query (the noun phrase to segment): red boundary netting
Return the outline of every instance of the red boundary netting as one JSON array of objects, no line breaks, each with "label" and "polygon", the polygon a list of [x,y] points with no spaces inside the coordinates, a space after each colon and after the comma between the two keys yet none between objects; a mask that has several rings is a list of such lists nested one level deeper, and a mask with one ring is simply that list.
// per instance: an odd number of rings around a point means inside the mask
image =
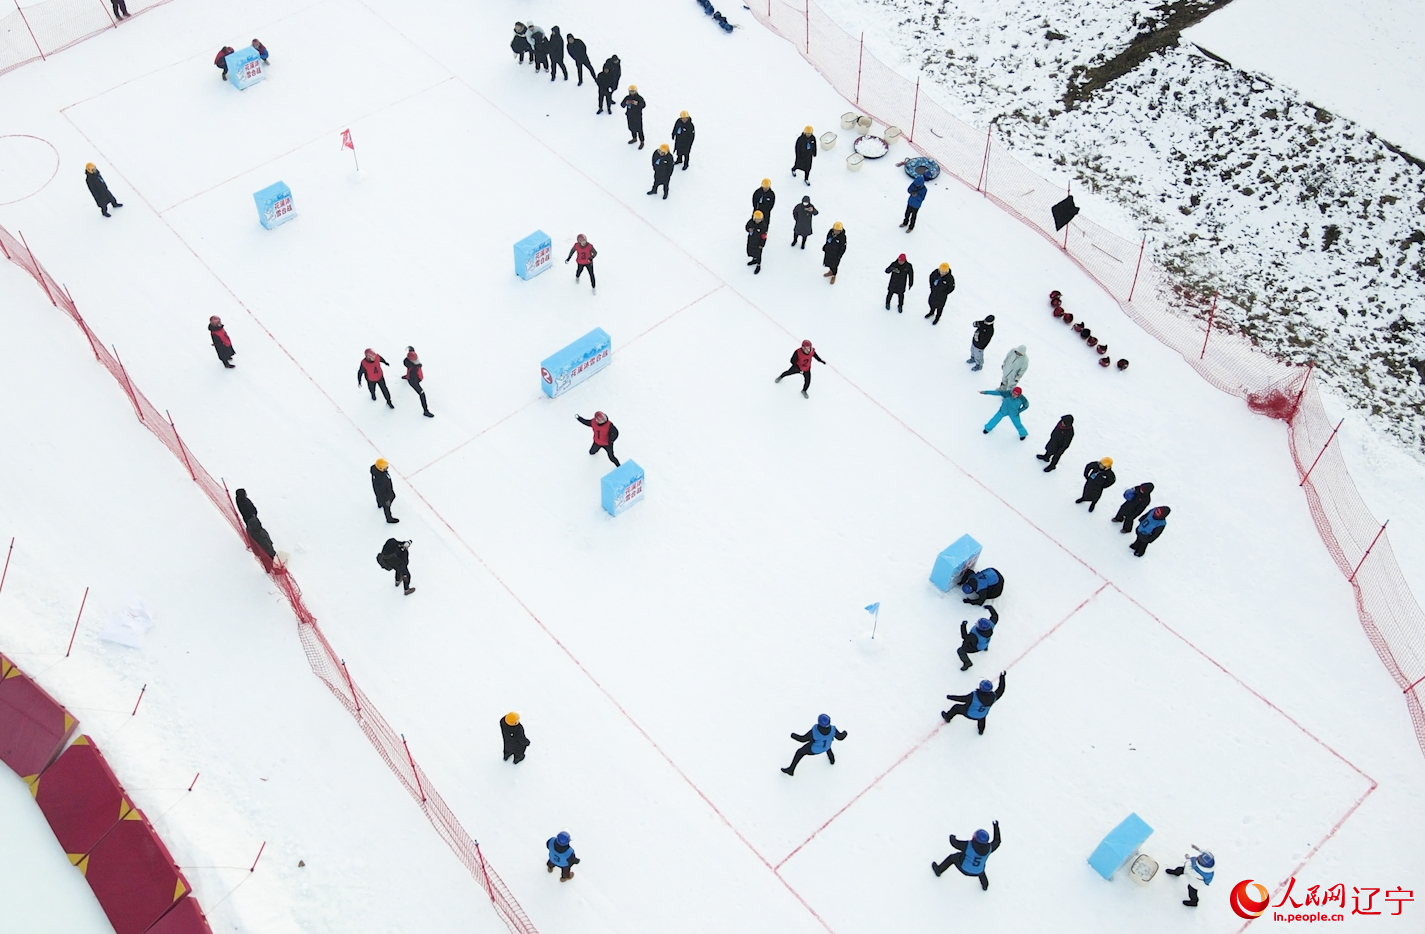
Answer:
[{"label": "red boundary netting", "polygon": [[[41,60],[117,26],[110,0],[46,0],[35,4],[16,8],[0,18],[0,75],[30,62]],[[127,10],[132,17],[171,0],[126,0]]]},{"label": "red boundary netting", "polygon": [[83,319],[72,299],[39,263],[25,244],[0,226],[0,252],[35,277],[53,304],[64,312],[82,329],[98,361],[107,369],[127,395],[140,421],[180,460],[198,486],[261,563],[288,600],[299,623],[297,630],[310,666],[353,717],[392,772],[413,797],[437,831],[490,898],[495,911],[515,934],[537,934],[536,929],[495,871],[484,858],[477,841],[468,834],[408,752],[401,736],[388,724],[349,675],[304,602],[299,585],[280,562],[271,562],[249,539],[224,485],[215,480],[181,439],[171,419],[157,409],[131,381],[116,351],[106,347]]},{"label": "red boundary netting", "polygon": [[1340,452],[1309,367],[1295,366],[1272,356],[1213,320],[1213,299],[1193,292],[1145,255],[1146,240],[1130,241],[1080,215],[1062,231],[1054,231],[1050,207],[1066,195],[1066,186],[1046,180],[1016,160],[989,130],[976,128],[956,118],[922,92],[919,84],[900,75],[864,50],[864,40],[847,33],[810,0],[794,5],[782,0],[750,0],[753,17],[790,42],[854,107],[886,125],[899,126],[914,149],[937,161],[945,173],[970,186],[1052,242],[1120,304],[1125,313],[1152,336],[1177,352],[1213,386],[1244,399],[1254,411],[1286,421],[1291,451],[1314,522],[1331,557],[1353,588],[1360,622],[1386,668],[1402,690],[1421,749],[1425,752],[1425,718],[1419,694],[1425,678],[1425,616],[1400,570],[1383,530],[1360,496]]}]

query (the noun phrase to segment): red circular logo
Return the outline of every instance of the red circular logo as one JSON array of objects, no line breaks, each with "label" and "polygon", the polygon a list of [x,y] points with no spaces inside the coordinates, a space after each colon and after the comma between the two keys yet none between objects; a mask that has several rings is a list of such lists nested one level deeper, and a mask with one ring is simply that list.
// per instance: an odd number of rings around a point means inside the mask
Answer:
[{"label": "red circular logo", "polygon": [[544,382],[548,384],[552,384],[553,380],[552,376],[546,368],[541,367],[541,376]]},{"label": "red circular logo", "polygon": [[[1240,881],[1231,891],[1229,901],[1234,912],[1243,919],[1252,920],[1262,915],[1268,905],[1270,894],[1265,887],[1249,879]],[[1251,894],[1247,893],[1249,889],[1254,890]]]}]

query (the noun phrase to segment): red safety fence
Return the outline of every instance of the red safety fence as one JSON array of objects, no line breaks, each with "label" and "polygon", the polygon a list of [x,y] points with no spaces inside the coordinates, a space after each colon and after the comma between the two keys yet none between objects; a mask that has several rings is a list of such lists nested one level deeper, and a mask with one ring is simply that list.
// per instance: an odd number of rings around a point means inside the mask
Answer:
[{"label": "red safety fence", "polygon": [[[109,29],[117,28],[119,21],[114,14],[112,0],[49,0],[21,7],[19,0],[14,0],[15,10],[0,17],[0,75],[30,62],[42,60]],[[127,10],[132,17],[171,0],[126,0]]]},{"label": "red safety fence", "polygon": [[497,914],[515,934],[536,934],[536,929],[498,875],[484,858],[477,841],[469,835],[435,789],[428,775],[415,763],[402,736],[389,725],[351,677],[304,602],[299,585],[280,561],[272,561],[251,542],[225,486],[212,477],[182,440],[168,414],[160,412],[134,384],[114,349],[106,347],[84,320],[71,297],[38,262],[25,243],[0,226],[0,252],[31,274],[45,291],[52,303],[68,315],[84,334],[98,361],[108,370],[129,399],[139,420],[175,455],[198,486],[259,561],[288,600],[298,622],[298,633],[312,670],[350,712],[379,755],[419,805],[437,831],[489,897]]},{"label": "red safety fence", "polygon": [[899,127],[914,149],[937,162],[944,173],[975,189],[1050,241],[1105,290],[1140,327],[1180,354],[1213,386],[1244,399],[1254,411],[1288,422],[1289,445],[1314,522],[1330,555],[1353,588],[1360,622],[1385,666],[1403,692],[1420,746],[1425,752],[1425,718],[1419,693],[1425,685],[1425,617],[1392,553],[1384,526],[1372,515],[1351,478],[1313,379],[1312,368],[1293,365],[1268,354],[1215,318],[1215,298],[1195,293],[1146,255],[1146,239],[1128,240],[1081,215],[1056,232],[1050,208],[1068,194],[1068,185],[1048,181],[1016,160],[990,129],[978,129],[953,116],[924,92],[919,81],[907,79],[865,51],[864,38],[848,34],[811,0],[751,0],[751,12],[757,20],[793,44],[845,99],[882,124]]}]

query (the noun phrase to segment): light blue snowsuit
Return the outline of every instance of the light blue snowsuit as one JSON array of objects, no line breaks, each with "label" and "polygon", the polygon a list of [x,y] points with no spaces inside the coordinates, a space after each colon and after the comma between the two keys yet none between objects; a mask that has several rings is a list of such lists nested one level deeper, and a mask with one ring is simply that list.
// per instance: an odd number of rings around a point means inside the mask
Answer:
[{"label": "light blue snowsuit", "polygon": [[1002,419],[1008,417],[1016,429],[1021,439],[1027,437],[1027,432],[1018,416],[1027,409],[1029,405],[1027,398],[1023,395],[1016,397],[1012,395],[1012,390],[996,390],[982,391],[981,394],[994,395],[1002,397],[999,409],[983,428],[986,433],[992,431]]}]

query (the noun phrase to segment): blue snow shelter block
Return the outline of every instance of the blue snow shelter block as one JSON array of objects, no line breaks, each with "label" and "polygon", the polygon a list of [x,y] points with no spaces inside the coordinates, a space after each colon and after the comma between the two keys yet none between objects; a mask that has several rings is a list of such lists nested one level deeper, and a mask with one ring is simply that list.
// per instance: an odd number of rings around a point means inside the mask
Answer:
[{"label": "blue snow shelter block", "polygon": [[515,273],[524,280],[529,280],[552,267],[552,239],[542,231],[538,230],[513,245]]},{"label": "blue snow shelter block", "polygon": [[603,508],[612,516],[618,516],[644,497],[645,472],[635,461],[629,460],[607,474],[601,479],[601,499]]},{"label": "blue snow shelter block", "polygon": [[235,88],[242,90],[265,79],[260,53],[249,45],[237,50],[225,57],[228,80]]},{"label": "blue snow shelter block", "polygon": [[295,218],[295,212],[291,190],[285,183],[279,181],[253,194],[262,224],[266,229],[272,229]]},{"label": "blue snow shelter block", "polygon": [[547,397],[554,398],[588,378],[609,364],[611,357],[611,337],[599,327],[595,329],[541,362],[541,386]]},{"label": "blue snow shelter block", "polygon": [[956,585],[965,571],[973,566],[981,554],[982,546],[968,534],[962,536],[938,555],[934,564],[929,580],[943,592],[948,592],[952,586]]},{"label": "blue snow shelter block", "polygon": [[1131,813],[1108,834],[1088,858],[1088,864],[1106,880],[1111,879],[1112,875],[1131,857],[1153,832],[1152,828],[1135,813]]}]

